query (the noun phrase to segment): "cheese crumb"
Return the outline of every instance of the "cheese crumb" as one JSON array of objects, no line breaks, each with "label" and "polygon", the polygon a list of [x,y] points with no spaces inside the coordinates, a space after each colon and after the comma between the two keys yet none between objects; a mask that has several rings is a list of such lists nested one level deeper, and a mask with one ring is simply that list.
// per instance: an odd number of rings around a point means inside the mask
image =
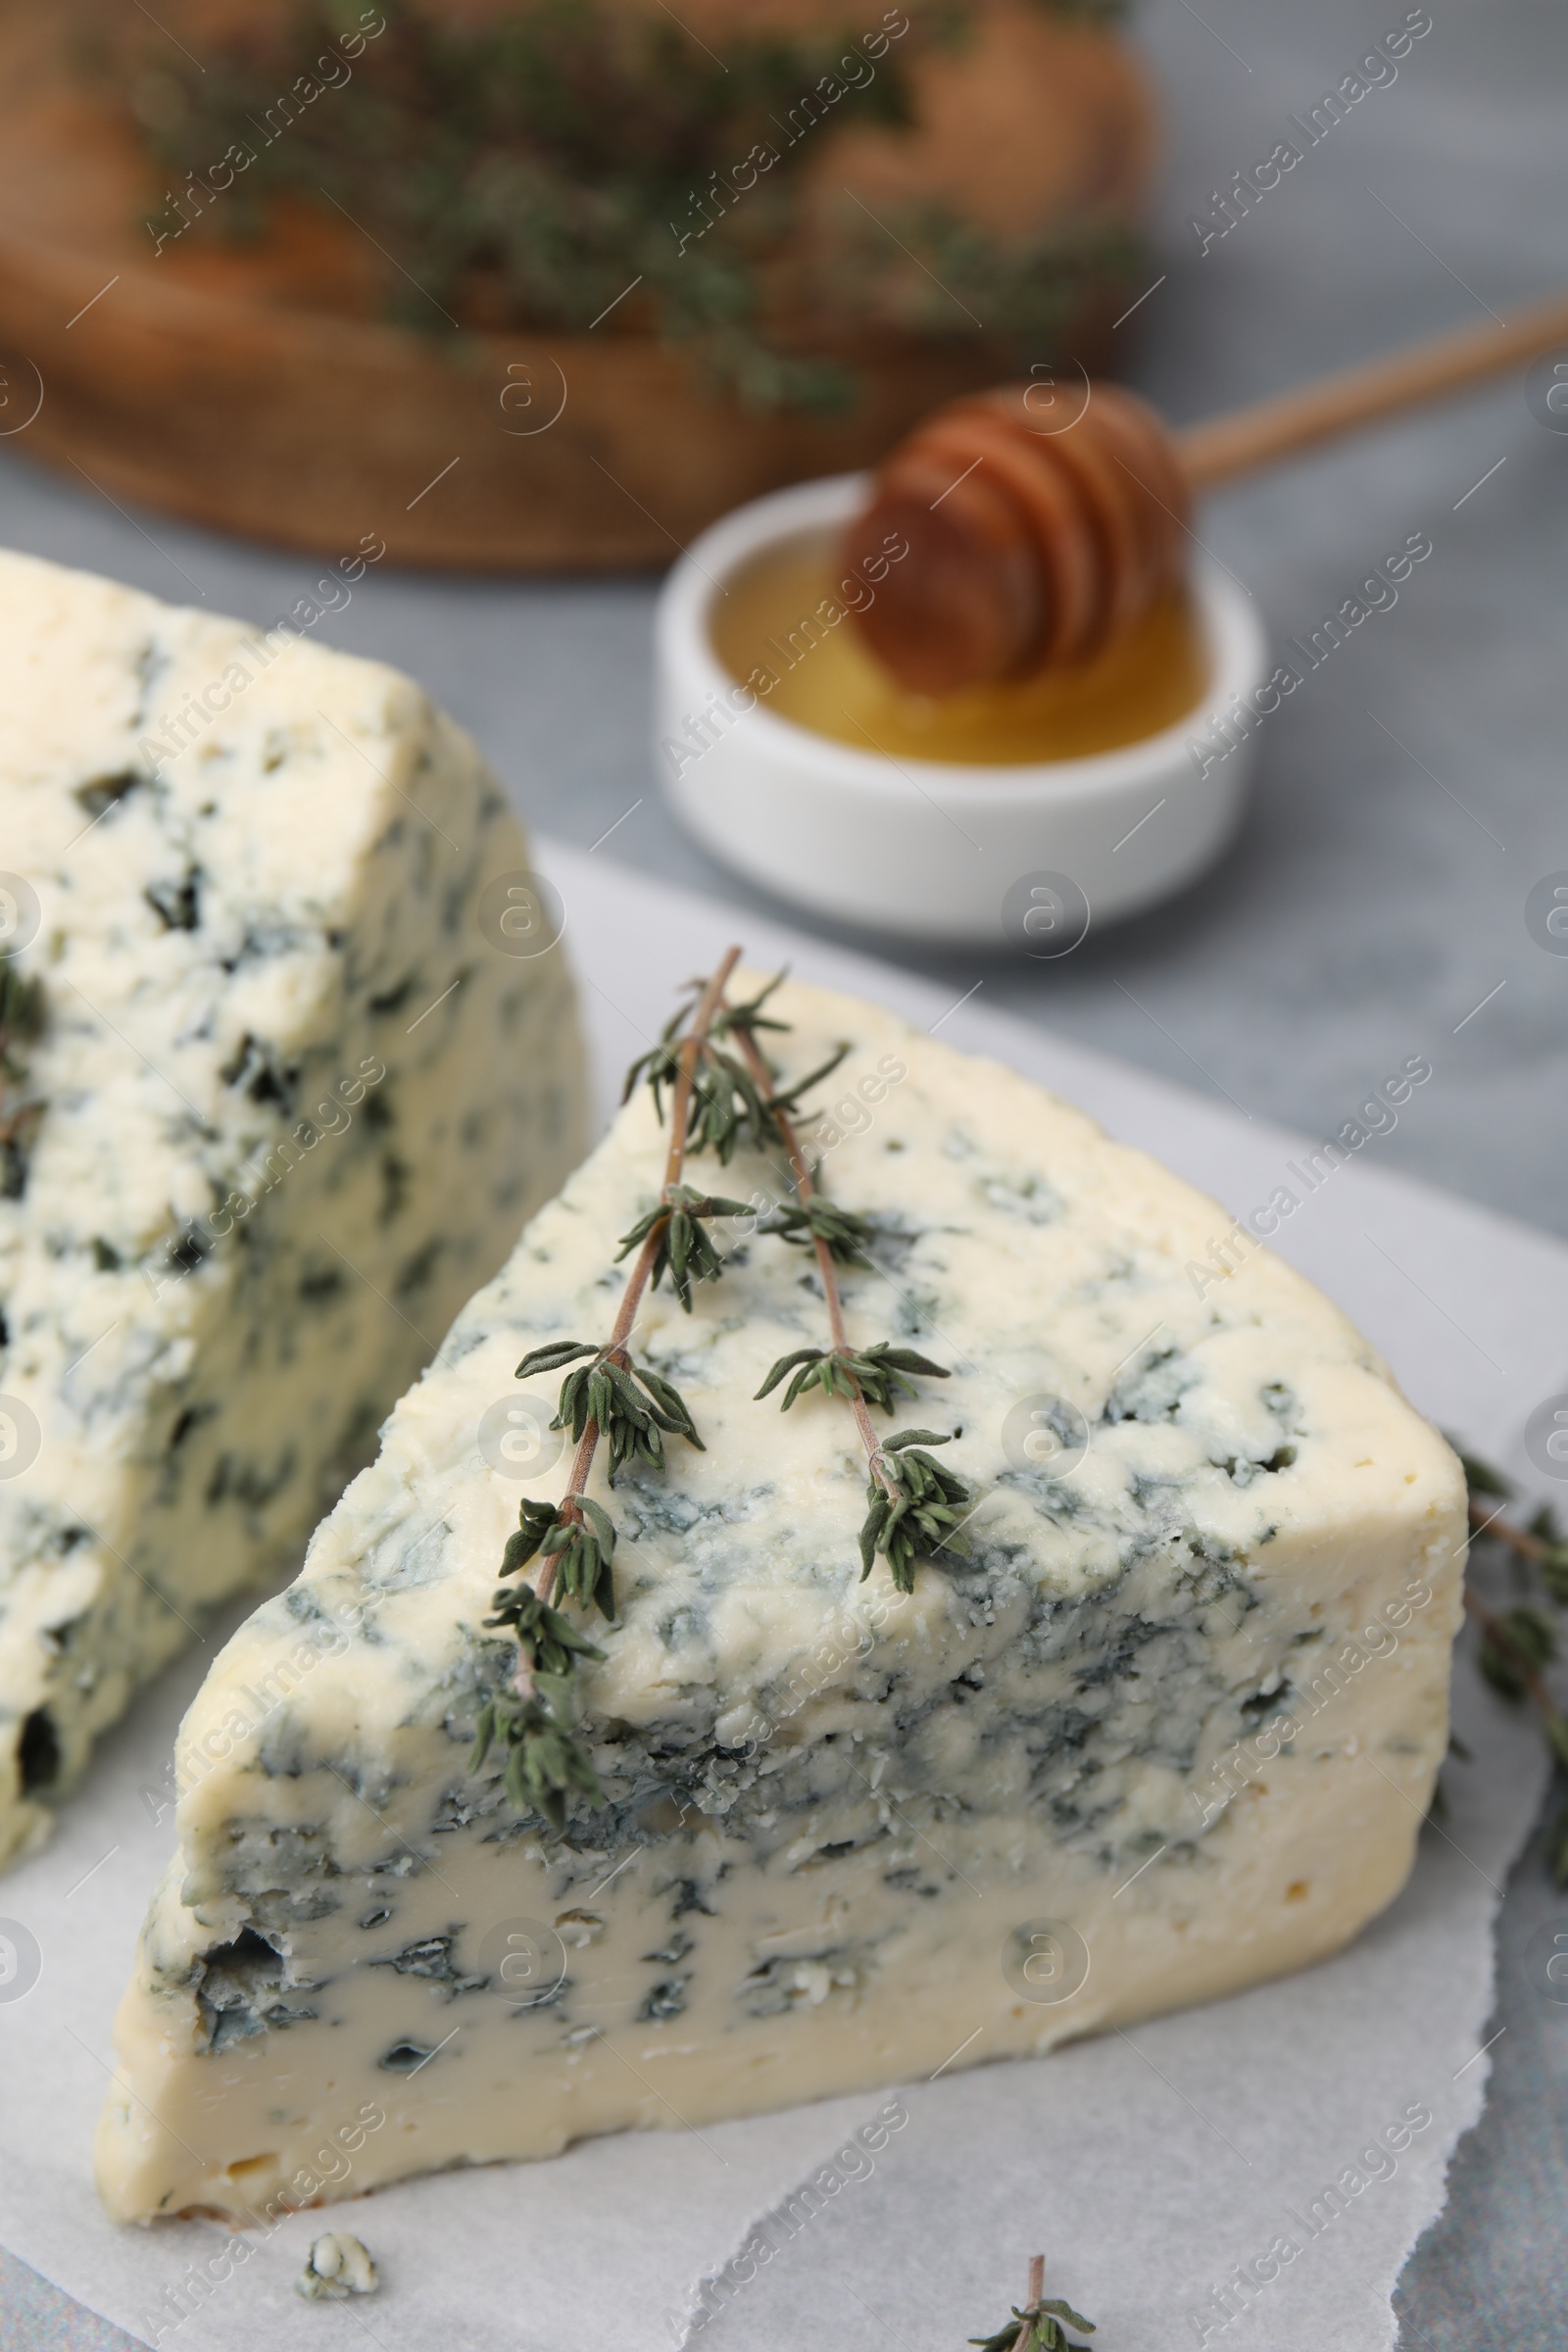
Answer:
[{"label": "cheese crumb", "polygon": [[375,2292],[380,2282],[377,2267],[363,2242],[350,2233],[328,2232],[314,2239],[306,2266],[296,2281],[297,2292],[308,2299],[337,2299]]}]

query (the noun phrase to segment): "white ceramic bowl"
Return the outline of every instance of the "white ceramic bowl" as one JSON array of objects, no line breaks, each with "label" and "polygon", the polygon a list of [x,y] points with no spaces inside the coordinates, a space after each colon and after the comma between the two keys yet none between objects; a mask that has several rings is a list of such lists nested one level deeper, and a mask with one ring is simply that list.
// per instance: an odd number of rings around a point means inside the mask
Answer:
[{"label": "white ceramic bowl", "polygon": [[[1005,766],[890,760],[813,733],[753,700],[749,709],[712,646],[708,616],[720,580],[769,544],[843,524],[865,499],[868,476],[849,475],[809,482],[743,506],[702,534],[670,571],[656,612],[656,767],[679,815],[709,850],[761,887],[854,924],[921,938],[1058,955],[1090,927],[1140,911],[1178,891],[1217,858],[1236,827],[1254,762],[1257,697],[1267,675],[1265,639],[1250,601],[1216,564],[1201,559],[1192,582],[1210,648],[1209,693],[1184,721],[1124,749],[1085,759]],[[1234,749],[1209,724],[1224,714]]]}]

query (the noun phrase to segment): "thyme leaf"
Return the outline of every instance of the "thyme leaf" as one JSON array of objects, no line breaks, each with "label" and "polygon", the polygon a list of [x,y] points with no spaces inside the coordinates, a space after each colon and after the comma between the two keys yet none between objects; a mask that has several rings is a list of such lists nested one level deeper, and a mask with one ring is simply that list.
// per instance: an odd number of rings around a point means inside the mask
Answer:
[{"label": "thyme leaf", "polygon": [[869,1220],[816,1194],[802,1203],[781,1208],[760,1228],[761,1232],[809,1249],[817,1241],[825,1243],[836,1263],[868,1266],[871,1262],[869,1251],[878,1235]]},{"label": "thyme leaf", "polygon": [[664,1467],[663,1434],[678,1435],[700,1450],[706,1449],[687,1406],[674,1386],[648,1366],[637,1364],[626,1348],[612,1341],[603,1350],[577,1343],[571,1352],[591,1360],[576,1362],[564,1379],[552,1427],[568,1431],[575,1444],[582,1445],[590,1429],[610,1444],[610,1484],[629,1461],[641,1460],[658,1471]]},{"label": "thyme leaf", "polygon": [[763,1008],[787,977],[789,968],[786,963],[753,997],[737,1003],[723,1002],[714,1017],[712,1031],[715,1038],[731,1037],[748,1040],[755,1048],[757,1032],[761,1029],[785,1035],[791,1025],[764,1012]]},{"label": "thyme leaf", "polygon": [[516,1367],[514,1376],[519,1379],[531,1378],[536,1375],[553,1373],[577,1357],[596,1354],[598,1350],[595,1344],[568,1341],[549,1344],[527,1353]]},{"label": "thyme leaf", "polygon": [[793,1117],[806,1115],[802,1109],[802,1098],[840,1066],[850,1051],[850,1044],[846,1042],[839,1046],[829,1057],[784,1092],[773,1091],[768,1098],[767,1105],[776,1122],[780,1113]]},{"label": "thyme leaf", "polygon": [[749,1214],[749,1203],[700,1193],[683,1185],[666,1188],[665,1203],[650,1211],[622,1237],[617,1262],[655,1235],[659,1236],[651,1276],[651,1287],[658,1289],[666,1271],[682,1309],[692,1312],[692,1283],[717,1280],[724,1268],[710,1237],[702,1230],[702,1221],[719,1217],[737,1217]]},{"label": "thyme leaf", "polygon": [[519,1530],[508,1540],[500,1572],[504,1576],[517,1573],[537,1554],[545,1537],[559,1521],[559,1509],[555,1504],[523,1499],[519,1511]]},{"label": "thyme leaf", "polygon": [[886,1440],[873,1463],[867,1490],[868,1512],[859,1537],[863,1583],[880,1557],[885,1557],[896,1589],[905,1593],[913,1592],[914,1569],[920,1558],[941,1552],[967,1557],[968,1546],[960,1528],[974,1501],[970,1483],[926,1452],[926,1446],[952,1443],[952,1435],[910,1429]]}]

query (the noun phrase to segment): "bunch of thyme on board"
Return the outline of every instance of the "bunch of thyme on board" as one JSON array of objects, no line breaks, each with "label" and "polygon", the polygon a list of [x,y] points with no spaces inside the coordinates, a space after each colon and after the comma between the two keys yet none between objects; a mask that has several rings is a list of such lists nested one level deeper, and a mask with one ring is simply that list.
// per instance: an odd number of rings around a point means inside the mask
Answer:
[{"label": "bunch of thyme on board", "polygon": [[[972,1501],[968,1484],[924,1449],[949,1438],[916,1428],[880,1440],[869,1414],[946,1369],[886,1341],[858,1349],[848,1339],[837,1264],[864,1261],[875,1231],[866,1219],[822,1199],[794,1126],[804,1096],[836,1068],[847,1047],[788,1086],[770,1066],[758,1036],[786,1027],[763,1009],[779,980],[738,1004],[724,994],[742,951],[736,946],[667,1023],[658,1043],[631,1066],[623,1099],[646,1086],[669,1137],[660,1200],[619,1239],[619,1260],[636,1253],[607,1340],[553,1340],[522,1357],[517,1378],[564,1373],[555,1423],[575,1443],[564,1494],[557,1504],[525,1497],[501,1564],[502,1585],[486,1625],[511,1633],[519,1656],[514,1679],[480,1712],[469,1766],[476,1770],[494,1743],[506,1748],[505,1787],[517,1811],[537,1810],[561,1833],[571,1796],[605,1802],[579,1725],[578,1666],[606,1656],[582,1629],[591,1612],[613,1624],[616,1529],[609,1511],[585,1491],[602,1443],[609,1453],[608,1484],[630,1463],[662,1471],[668,1439],[706,1449],[691,1411],[676,1387],[630,1348],[644,1294],[667,1279],[683,1311],[693,1312],[694,1285],[718,1281],[725,1264],[709,1229],[716,1219],[748,1216],[751,1204],[694,1187],[685,1180],[688,1160],[709,1152],[726,1167],[739,1148],[786,1154],[797,1200],[756,1227],[759,1233],[815,1252],[832,1345],[799,1351],[772,1367],[759,1395],[764,1396],[793,1369],[786,1408],[811,1386],[850,1403],[866,1449],[869,1509],[860,1537],[862,1580],[883,1557],[900,1592],[910,1592],[920,1558],[963,1552],[960,1521]],[[538,1561],[532,1586],[521,1572]]]},{"label": "bunch of thyme on board", "polygon": [[[1493,1689],[1512,1704],[1531,1703],[1539,1714],[1547,1744],[1559,1770],[1568,1771],[1568,1715],[1558,1704],[1543,1671],[1559,1655],[1560,1638],[1556,1612],[1568,1607],[1568,1542],[1549,1503],[1542,1504],[1525,1527],[1503,1515],[1513,1485],[1487,1462],[1461,1451],[1460,1458],[1466,1475],[1472,1548],[1487,1544],[1508,1554],[1522,1597],[1506,1610],[1492,1607],[1467,1580],[1463,1602],[1481,1629],[1480,1670]],[[1562,1806],[1547,1833],[1547,1864],[1558,1886],[1568,1886],[1568,1805]]]},{"label": "bunch of thyme on board", "polygon": [[[287,17],[203,26],[200,66],[138,26],[132,53],[104,61],[156,165],[174,182],[148,227],[157,251],[188,230],[237,241],[261,235],[279,197],[347,214],[388,260],[383,295],[388,316],[416,331],[553,329],[645,329],[694,349],[718,386],[755,409],[843,410],[856,393],[843,353],[868,319],[918,335],[980,336],[1008,357],[1060,358],[1059,335],[1089,289],[1139,269],[1137,242],[1121,224],[1062,222],[1042,234],[994,234],[934,202],[902,208],[879,227],[846,197],[826,207],[808,191],[810,161],[842,125],[909,127],[913,61],[970,36],[973,13],[958,0],[913,0],[865,29],[846,0],[842,24],[752,30],[740,16],[710,47],[673,15],[594,0],[515,0],[473,23],[414,0],[307,0]],[[1115,0],[1034,0],[1049,13],[1104,22],[1119,13]],[[341,76],[329,64],[349,34],[361,43]]]}]

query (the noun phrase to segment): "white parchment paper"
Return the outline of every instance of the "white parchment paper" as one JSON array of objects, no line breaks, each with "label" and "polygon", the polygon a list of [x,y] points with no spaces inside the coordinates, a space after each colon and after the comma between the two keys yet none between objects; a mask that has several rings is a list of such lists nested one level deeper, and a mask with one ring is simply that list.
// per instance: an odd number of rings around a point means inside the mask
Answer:
[{"label": "white parchment paper", "polygon": [[[1161,2352],[1201,2341],[1250,2352],[1384,2352],[1396,2335],[1389,2295],[1409,2247],[1442,2204],[1447,2156],[1485,2098],[1493,1914],[1545,1778],[1539,1739],[1458,1667],[1455,1713],[1475,1760],[1445,1772],[1448,1810],[1400,1900],[1345,1955],[1284,1983],[1053,2055],[902,2087],[904,2122],[874,2158],[833,2156],[883,2102],[858,2096],[733,2125],[593,2141],[548,2163],[451,2174],[387,2189],[324,2217],[363,2235],[383,2267],[383,2291],[352,2305],[302,2305],[291,2282],[323,2217],[301,2213],[265,2237],[190,2222],[123,2231],[102,2219],[91,2187],[87,2148],[112,2069],[110,2025],[146,1897],[170,1848],[169,1761],[176,1721],[224,1631],[220,1625],[147,1694],[102,1752],[49,1850],[0,1882],[0,1913],[38,1947],[37,1979],[20,1998],[0,1984],[0,2241],[140,2339],[196,2352],[290,2352],[307,2343],[396,2352],[643,2352],[675,2344],[691,2312],[707,2312],[696,2338],[724,2352],[885,2345],[943,2352],[1004,2318],[1031,2251],[1048,2251],[1052,2285],[1097,2321],[1104,2352]],[[567,944],[593,937],[595,980],[582,991],[607,1112],[621,1069],[662,1016],[670,987],[743,934],[751,956],[878,997],[960,1047],[993,1054],[1057,1090],[1242,1212],[1268,1199],[1300,1141],[984,1009],[984,989],[961,1005],[910,977],[695,900],[547,845],[540,861],[567,905]],[[1353,1314],[1424,1412],[1506,1461],[1534,1404],[1568,1383],[1568,1249],[1377,1168],[1375,1142],[1306,1200],[1276,1245]],[[1260,2291],[1220,2301],[1234,2271],[1285,2240],[1295,2249]],[[1431,2116],[1392,2157],[1384,2134],[1413,2110]],[[742,2251],[765,2216],[766,2260]]]}]

